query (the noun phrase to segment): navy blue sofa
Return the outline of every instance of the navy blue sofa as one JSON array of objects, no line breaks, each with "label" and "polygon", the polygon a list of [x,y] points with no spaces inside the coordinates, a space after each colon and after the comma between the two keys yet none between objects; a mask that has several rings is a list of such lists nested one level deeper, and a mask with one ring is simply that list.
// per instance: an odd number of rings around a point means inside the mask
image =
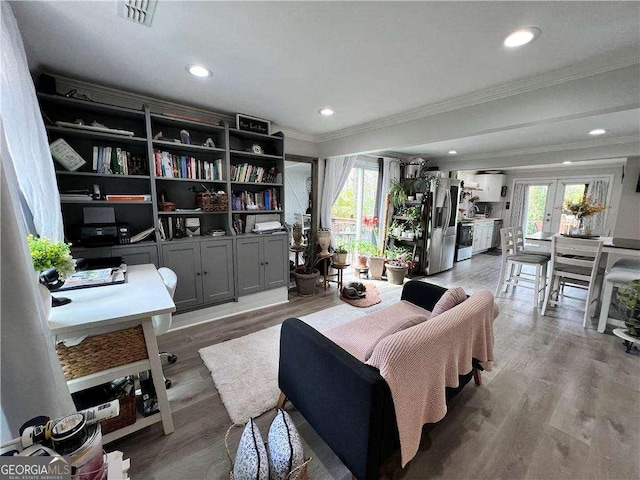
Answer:
[{"label": "navy blue sofa", "polygon": [[[292,403],[358,480],[370,480],[378,478],[380,466],[400,447],[391,391],[377,369],[361,362],[310,326],[296,318],[288,318],[282,325],[280,345],[279,376],[279,387],[284,397]],[[409,281],[404,286],[401,298],[431,311],[446,289],[426,282]],[[458,393],[472,378],[476,370],[482,369],[474,359],[474,370],[459,377],[459,387],[446,389],[447,402]]]}]

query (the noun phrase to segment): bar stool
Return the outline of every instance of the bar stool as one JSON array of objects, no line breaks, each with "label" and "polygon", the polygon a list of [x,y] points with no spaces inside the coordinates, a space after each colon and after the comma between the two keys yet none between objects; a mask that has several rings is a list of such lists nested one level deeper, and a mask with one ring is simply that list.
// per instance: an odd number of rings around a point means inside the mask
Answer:
[{"label": "bar stool", "polygon": [[[545,255],[541,255],[523,252],[524,248],[524,242],[521,228],[517,227],[509,227],[500,229],[502,242],[502,261],[499,281],[496,290],[495,296],[498,297],[501,292],[506,292],[509,286],[515,287],[520,286],[523,288],[534,289],[534,294],[533,303],[535,308],[538,308],[546,287],[547,267],[550,258]],[[530,266],[535,267],[535,274],[533,275],[522,271],[522,266]],[[526,283],[533,284],[533,287],[525,285],[520,285],[521,282]],[[507,271],[510,273],[505,277]]]},{"label": "bar stool", "polygon": [[613,289],[620,286],[625,283],[640,279],[640,260],[636,259],[623,259],[615,262],[608,273],[604,276],[605,282],[600,315],[597,330],[598,332],[603,333],[609,320],[609,309],[613,293]]}]

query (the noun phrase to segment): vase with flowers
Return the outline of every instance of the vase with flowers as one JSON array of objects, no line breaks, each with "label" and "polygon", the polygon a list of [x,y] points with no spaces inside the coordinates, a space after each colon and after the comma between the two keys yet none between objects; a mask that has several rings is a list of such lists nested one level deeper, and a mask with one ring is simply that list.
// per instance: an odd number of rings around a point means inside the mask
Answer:
[{"label": "vase with flowers", "polygon": [[[27,239],[33,263],[34,269],[39,275],[39,282],[45,286],[48,290],[52,291],[56,290],[62,286],[67,278],[75,272],[75,261],[72,257],[70,251],[70,245],[63,242],[56,242],[48,238],[29,235]],[[71,299],[60,297],[52,297],[52,306],[54,307],[70,303]]]},{"label": "vase with flowers", "polygon": [[578,201],[567,200],[563,207],[563,213],[569,215],[573,215],[577,223],[570,233],[573,235],[584,236],[590,236],[592,232],[585,226],[584,222],[585,218],[605,210],[605,206],[603,204],[592,202],[588,196],[585,195]]}]

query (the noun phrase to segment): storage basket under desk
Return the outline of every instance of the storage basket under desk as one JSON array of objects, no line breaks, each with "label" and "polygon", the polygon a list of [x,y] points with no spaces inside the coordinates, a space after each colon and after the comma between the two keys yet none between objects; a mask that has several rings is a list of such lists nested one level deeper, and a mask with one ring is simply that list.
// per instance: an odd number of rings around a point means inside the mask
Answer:
[{"label": "storage basket under desk", "polygon": [[148,357],[142,326],[139,325],[131,328],[88,337],[76,346],[68,347],[62,344],[57,345],[56,349],[66,380],[71,380],[83,377],[91,374],[143,360]]}]

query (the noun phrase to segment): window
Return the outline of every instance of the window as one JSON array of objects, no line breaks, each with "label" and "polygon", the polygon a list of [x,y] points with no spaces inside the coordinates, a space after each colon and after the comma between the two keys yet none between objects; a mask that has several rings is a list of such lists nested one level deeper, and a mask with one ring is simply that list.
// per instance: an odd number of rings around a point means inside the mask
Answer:
[{"label": "window", "polygon": [[351,172],[337,200],[332,207],[332,227],[334,246],[346,245],[352,242],[361,240],[376,243],[375,233],[377,229],[377,203],[379,176],[377,160],[367,161],[358,160]]}]

